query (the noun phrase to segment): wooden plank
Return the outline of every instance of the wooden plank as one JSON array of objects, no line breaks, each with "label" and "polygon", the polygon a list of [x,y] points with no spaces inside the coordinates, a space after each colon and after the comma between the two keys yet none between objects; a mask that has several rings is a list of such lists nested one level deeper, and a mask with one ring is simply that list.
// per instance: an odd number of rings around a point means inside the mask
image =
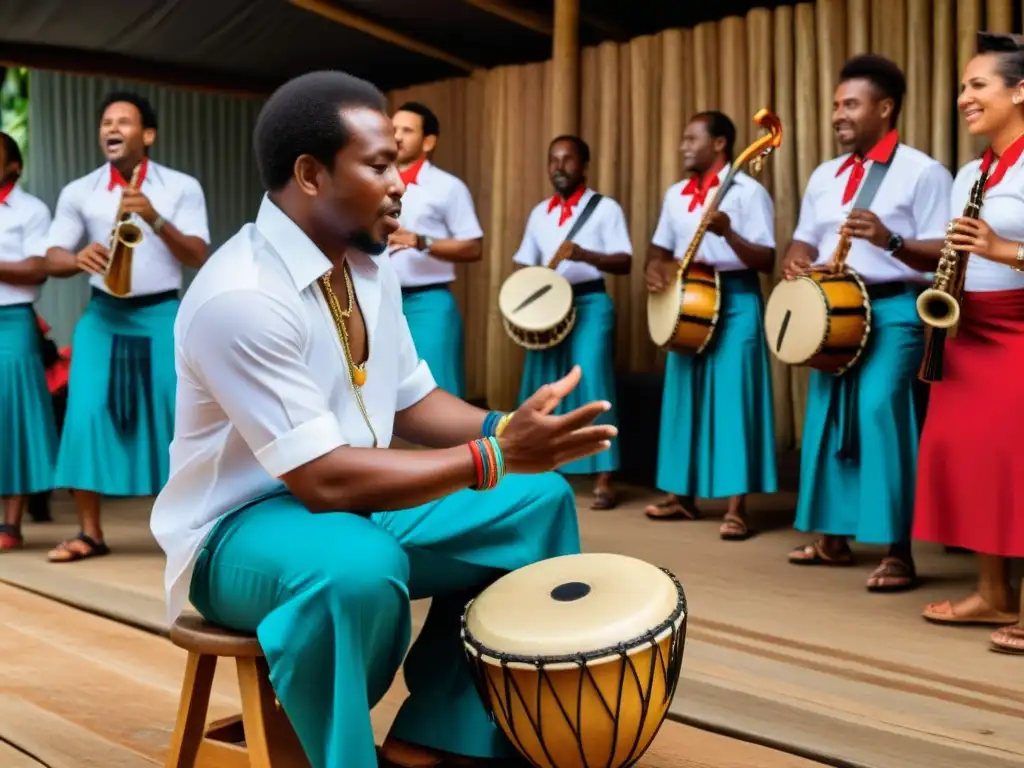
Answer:
[{"label": "wooden plank", "polygon": [[46,768],[43,764],[3,741],[0,739],[0,765],[4,768]]},{"label": "wooden plank", "polygon": [[[31,755],[49,768],[152,768],[154,762],[131,750],[101,738],[92,732],[16,696],[0,693],[0,737]],[[125,701],[126,708],[131,706],[130,699]]]}]

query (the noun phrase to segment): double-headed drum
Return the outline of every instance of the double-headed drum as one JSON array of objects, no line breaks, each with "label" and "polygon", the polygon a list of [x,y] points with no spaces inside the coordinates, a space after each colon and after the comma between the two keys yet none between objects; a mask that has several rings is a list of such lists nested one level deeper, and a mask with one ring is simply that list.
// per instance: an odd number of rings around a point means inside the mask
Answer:
[{"label": "double-headed drum", "polygon": [[692,263],[685,276],[677,275],[665,290],[655,293],[649,293],[647,301],[648,326],[652,341],[661,348],[686,354],[699,354],[704,351],[713,336],[720,312],[721,290],[719,274],[715,268],[702,263]]},{"label": "double-headed drum", "polygon": [[664,721],[677,684],[683,656],[687,616],[684,590],[670,572],[637,559],[615,554],[577,554],[550,559],[526,566],[497,580],[467,606],[461,623],[464,646],[481,698],[495,722],[526,759],[539,768],[622,768],[633,765],[646,751]]},{"label": "double-headed drum", "polygon": [[818,271],[780,282],[773,290],[767,301],[764,322],[766,338],[770,350],[779,360],[790,365],[807,366],[826,373],[841,375],[855,365],[865,349],[870,332],[871,312],[867,289],[857,273],[846,268],[838,273]]},{"label": "double-headed drum", "polygon": [[572,329],[576,316],[572,286],[566,279],[548,267],[531,266],[522,268],[511,274],[503,284],[499,293],[499,308],[505,330],[515,343],[527,349],[536,350],[551,348],[562,342]]}]

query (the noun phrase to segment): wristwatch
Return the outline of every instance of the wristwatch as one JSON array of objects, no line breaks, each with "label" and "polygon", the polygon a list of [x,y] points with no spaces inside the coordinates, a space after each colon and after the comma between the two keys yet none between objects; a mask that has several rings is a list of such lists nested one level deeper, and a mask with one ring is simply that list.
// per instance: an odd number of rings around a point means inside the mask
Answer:
[{"label": "wristwatch", "polygon": [[158,235],[163,228],[166,222],[162,217],[158,215],[154,221],[152,228],[155,233]]},{"label": "wristwatch", "polygon": [[894,254],[900,250],[903,246],[904,242],[903,238],[899,235],[895,233],[891,233],[886,246],[886,250],[890,253]]},{"label": "wristwatch", "polygon": [[421,235],[417,235],[417,250],[424,252],[428,252],[434,240],[434,239],[430,237]]}]

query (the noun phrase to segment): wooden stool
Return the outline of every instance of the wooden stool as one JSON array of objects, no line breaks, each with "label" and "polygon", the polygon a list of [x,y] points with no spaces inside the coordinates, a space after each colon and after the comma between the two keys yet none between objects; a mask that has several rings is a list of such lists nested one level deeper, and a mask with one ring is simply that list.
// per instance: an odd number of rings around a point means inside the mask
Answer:
[{"label": "wooden stool", "polygon": [[[175,645],[189,651],[176,721],[166,768],[309,768],[309,764],[288,719],[277,703],[269,678],[269,669],[256,636],[237,633],[208,624],[198,615],[181,616],[170,629],[170,639]],[[205,724],[217,662],[220,657],[235,658],[242,704],[242,715]]]}]

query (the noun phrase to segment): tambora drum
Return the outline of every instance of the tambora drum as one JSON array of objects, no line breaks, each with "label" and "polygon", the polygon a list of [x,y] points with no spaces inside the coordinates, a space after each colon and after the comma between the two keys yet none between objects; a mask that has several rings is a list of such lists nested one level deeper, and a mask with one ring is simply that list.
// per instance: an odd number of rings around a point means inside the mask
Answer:
[{"label": "tambora drum", "polygon": [[526,759],[539,768],[624,768],[632,765],[645,753],[663,723],[676,688],[683,656],[687,617],[686,599],[682,586],[673,574],[640,560],[616,554],[577,554],[541,561],[501,577],[470,603],[463,614],[462,635],[465,651],[483,702],[496,723]]},{"label": "tambora drum", "polygon": [[572,285],[550,266],[530,266],[519,269],[511,274],[502,286],[499,295],[499,307],[504,328],[513,341],[524,348],[533,350],[546,349],[560,344],[573,328],[576,312],[574,307]]},{"label": "tambora drum", "polygon": [[718,271],[709,265],[694,262],[684,275],[681,268],[666,290],[655,293],[649,293],[647,307],[649,332],[654,343],[665,349],[685,353],[700,354],[711,340],[719,316],[721,296],[720,281]]}]

